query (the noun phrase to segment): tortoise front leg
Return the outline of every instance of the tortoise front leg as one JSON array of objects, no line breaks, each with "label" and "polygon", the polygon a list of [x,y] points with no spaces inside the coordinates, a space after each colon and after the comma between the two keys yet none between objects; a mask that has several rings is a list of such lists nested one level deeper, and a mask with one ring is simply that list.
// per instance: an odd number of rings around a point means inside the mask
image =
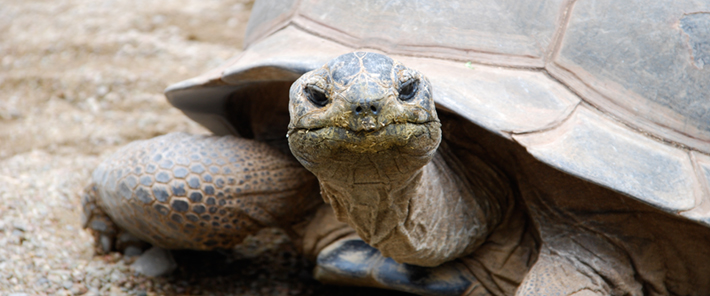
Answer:
[{"label": "tortoise front leg", "polygon": [[353,229],[345,223],[337,221],[330,205],[323,205],[308,224],[303,235],[303,244],[304,255],[315,261],[314,277],[321,282],[334,285],[372,287],[425,295],[492,295],[483,288],[478,281],[463,263],[456,261],[446,263],[436,267],[423,267],[406,264],[397,263],[393,259],[385,257],[376,249],[370,246],[358,237]]},{"label": "tortoise front leg", "polygon": [[117,236],[124,231],[155,246],[168,249],[210,250],[217,248],[231,248],[248,235],[263,227],[274,226],[287,228],[303,219],[322,202],[318,194],[318,186],[315,178],[296,161],[264,143],[235,137],[199,136],[177,133],[130,143],[102,162],[92,175],[92,183],[83,194],[84,226],[94,232],[99,252],[106,252],[115,248]]}]

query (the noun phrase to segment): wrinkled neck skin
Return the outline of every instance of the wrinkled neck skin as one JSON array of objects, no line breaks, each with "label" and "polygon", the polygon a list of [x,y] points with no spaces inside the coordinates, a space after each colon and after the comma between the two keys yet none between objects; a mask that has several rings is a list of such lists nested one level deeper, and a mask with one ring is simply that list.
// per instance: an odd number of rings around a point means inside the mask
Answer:
[{"label": "wrinkled neck skin", "polygon": [[466,179],[468,168],[466,164],[456,164],[457,160],[445,147],[425,155],[410,155],[403,152],[402,148],[394,147],[383,151],[367,153],[360,153],[349,151],[332,151],[340,157],[328,157],[337,161],[321,163],[318,167],[312,169],[320,181],[323,197],[333,208],[339,220],[350,224],[364,241],[381,251],[384,256],[392,258],[398,262],[424,266],[436,266],[444,262],[469,254],[485,241],[491,230],[499,224],[503,210],[494,195],[498,191],[485,188],[472,188],[472,184],[486,187],[485,181],[475,184]]}]

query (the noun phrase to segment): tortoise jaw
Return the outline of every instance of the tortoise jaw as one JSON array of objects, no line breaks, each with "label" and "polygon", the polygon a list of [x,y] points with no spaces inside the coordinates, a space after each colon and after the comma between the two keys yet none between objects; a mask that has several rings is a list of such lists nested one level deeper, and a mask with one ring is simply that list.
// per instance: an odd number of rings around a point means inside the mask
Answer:
[{"label": "tortoise jaw", "polygon": [[354,130],[348,127],[330,126],[309,129],[291,128],[288,133],[288,141],[292,152],[300,162],[313,171],[318,169],[316,164],[339,159],[352,159],[353,155],[374,154],[380,154],[395,150],[400,153],[416,157],[429,158],[437,149],[441,139],[440,124],[438,120],[422,123],[393,123],[377,126],[372,130]]},{"label": "tortoise jaw", "polygon": [[[360,153],[377,152],[388,149],[394,146],[409,146],[415,150],[421,149],[415,149],[411,140],[418,137],[425,136],[436,142],[435,150],[440,140],[440,124],[438,120],[434,120],[421,123],[414,123],[410,122],[398,123],[394,122],[388,123],[379,123],[363,120],[360,125],[337,126],[337,125],[312,128],[295,128],[289,129],[288,135],[289,143],[299,141],[305,141],[313,147],[321,146],[325,145],[331,148],[338,148]],[[423,147],[426,151],[429,145],[424,145]]]}]

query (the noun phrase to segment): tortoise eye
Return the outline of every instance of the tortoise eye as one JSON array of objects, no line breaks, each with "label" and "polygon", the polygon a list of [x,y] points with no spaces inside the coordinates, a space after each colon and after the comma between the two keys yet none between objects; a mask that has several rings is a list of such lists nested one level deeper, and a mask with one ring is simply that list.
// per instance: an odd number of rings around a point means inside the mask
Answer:
[{"label": "tortoise eye", "polygon": [[400,87],[399,92],[399,99],[403,101],[408,101],[412,99],[418,90],[419,79],[410,79],[402,84]]},{"label": "tortoise eye", "polygon": [[304,88],[304,93],[305,91],[306,95],[310,102],[319,107],[323,107],[327,105],[328,103],[328,99],[325,94],[323,90],[313,85],[309,85]]}]

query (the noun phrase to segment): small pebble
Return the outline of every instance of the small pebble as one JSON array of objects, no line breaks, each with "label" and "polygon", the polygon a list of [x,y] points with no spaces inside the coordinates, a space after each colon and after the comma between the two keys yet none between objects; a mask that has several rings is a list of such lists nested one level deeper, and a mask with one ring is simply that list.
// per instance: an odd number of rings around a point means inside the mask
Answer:
[{"label": "small pebble", "polygon": [[49,275],[48,275],[47,279],[52,282],[57,284],[61,282],[61,277],[59,275],[55,274],[51,274]]},{"label": "small pebble", "polygon": [[14,229],[24,232],[28,229],[27,228],[25,224],[21,222],[14,222],[13,225]]},{"label": "small pebble", "polygon": [[86,293],[87,293],[88,289],[83,285],[80,284],[76,284],[71,287],[70,292],[74,295],[82,295]]},{"label": "small pebble", "polygon": [[137,259],[132,265],[132,266],[137,272],[147,276],[160,276],[169,274],[177,268],[177,265],[169,251],[161,248],[152,247]]},{"label": "small pebble", "polygon": [[97,95],[102,97],[103,96],[107,94],[109,90],[105,85],[102,85],[98,87],[96,93]]},{"label": "small pebble", "polygon": [[83,295],[88,296],[96,296],[100,295],[100,290],[95,288],[91,288],[86,294]]},{"label": "small pebble", "polygon": [[41,286],[42,285],[49,283],[49,280],[47,278],[43,277],[41,278],[39,278],[36,283]]},{"label": "small pebble", "polygon": [[118,270],[114,270],[110,275],[110,282],[115,283],[122,282],[126,277],[122,272]]}]

